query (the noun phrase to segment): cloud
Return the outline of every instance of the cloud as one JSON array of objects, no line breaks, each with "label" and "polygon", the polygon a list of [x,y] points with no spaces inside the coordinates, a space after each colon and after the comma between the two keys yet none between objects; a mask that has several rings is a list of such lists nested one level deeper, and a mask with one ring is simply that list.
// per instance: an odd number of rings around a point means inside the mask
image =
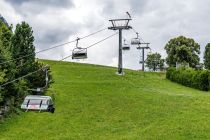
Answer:
[{"label": "cloud", "polygon": [[[23,20],[29,23],[32,27],[34,31],[36,49],[39,50],[68,41],[73,40],[77,37],[80,37],[112,25],[107,21],[112,18],[125,18],[126,16],[125,11],[130,12],[133,19],[129,24],[137,31],[138,31],[145,42],[149,42],[153,52],[160,52],[165,58],[166,54],[164,48],[165,44],[172,38],[182,35],[195,39],[201,46],[201,59],[202,61],[204,46],[209,42],[210,30],[209,26],[210,20],[208,17],[210,1],[206,0],[199,1],[195,0],[176,0],[172,1],[158,0],[121,0],[119,3],[119,0],[88,0],[51,0],[47,1],[41,0],[32,1],[28,0],[4,0],[0,2],[1,7],[0,12],[8,21],[10,23],[16,24]],[[98,64],[117,66],[118,48],[118,37],[117,36],[89,49],[88,50],[88,59],[80,62],[83,62]],[[142,66],[139,63],[140,55],[140,51],[136,49],[136,46],[132,46],[131,50],[127,52],[123,52],[124,67],[134,69],[138,69]],[[71,50],[75,47],[75,43],[37,55],[39,58],[58,59],[71,54]],[[113,31],[107,30],[84,40],[79,41],[80,46],[87,46],[113,33]],[[129,43],[131,39],[136,36],[132,29],[129,31],[123,31],[123,37],[127,39]]]},{"label": "cloud", "polygon": [[30,0],[9,0],[8,2],[12,4],[13,5],[19,5],[19,6],[24,4],[27,3],[42,5],[45,5],[57,7],[68,7],[74,4],[72,2],[71,0],[58,0],[60,1],[56,0],[49,0],[45,1],[41,0],[32,0],[34,1]]},{"label": "cloud", "polygon": [[25,17],[29,16],[33,16],[39,14],[40,14],[44,11],[55,10],[62,9],[66,9],[74,7],[74,3],[70,0],[38,0],[10,0],[8,1],[7,1],[15,10],[23,16]]}]

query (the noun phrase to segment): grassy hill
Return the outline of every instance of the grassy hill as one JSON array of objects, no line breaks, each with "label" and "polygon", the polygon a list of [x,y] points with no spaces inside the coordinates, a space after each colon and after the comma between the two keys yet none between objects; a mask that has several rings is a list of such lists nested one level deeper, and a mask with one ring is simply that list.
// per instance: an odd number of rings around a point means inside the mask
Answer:
[{"label": "grassy hill", "polygon": [[[204,92],[182,86],[171,82],[165,79],[165,74],[157,73],[148,73],[126,70],[126,75],[122,77],[115,74],[116,69],[107,67],[73,63],[62,62],[52,66],[52,72],[54,77],[55,83],[51,86],[51,90],[56,92],[55,98],[56,110],[54,114],[48,113],[39,113],[33,112],[23,113],[19,116],[9,119],[0,126],[0,140],[50,140],[56,140],[83,139],[87,140],[98,139],[102,140],[119,139],[147,139],[173,140],[184,139],[210,139],[210,96],[209,92]],[[45,62],[52,65],[55,62],[49,61]]]}]

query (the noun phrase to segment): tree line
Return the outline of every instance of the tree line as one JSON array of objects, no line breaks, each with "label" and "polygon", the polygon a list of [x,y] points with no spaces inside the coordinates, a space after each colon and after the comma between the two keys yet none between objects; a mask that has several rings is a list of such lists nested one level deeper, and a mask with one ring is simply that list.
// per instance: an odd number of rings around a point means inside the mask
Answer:
[{"label": "tree line", "polygon": [[[4,84],[15,79],[28,74],[28,73],[33,72],[42,68],[44,64],[38,62],[35,57],[35,51],[33,31],[31,27],[30,27],[28,23],[24,22],[17,24],[14,30],[12,25],[9,26],[0,20],[0,85]],[[6,115],[8,113],[17,111],[17,109],[25,96],[29,94],[36,94],[29,90],[37,87],[41,87],[45,86],[45,73],[44,69],[34,74],[8,84],[4,86],[0,86],[0,116]]]},{"label": "tree line", "polygon": [[176,82],[183,85],[205,91],[209,91],[210,89],[210,44],[207,44],[205,48],[204,55],[204,64],[201,64],[199,54],[200,56],[200,46],[194,39],[185,37],[184,36],[180,36],[172,39],[166,44],[165,49],[167,53],[166,62],[169,67],[167,70],[166,74],[166,78],[174,82]]},{"label": "tree line", "polygon": [[194,39],[185,37],[186,36],[180,36],[169,40],[169,42],[165,45],[164,49],[165,48],[167,55],[166,59],[161,58],[161,55],[158,53],[148,54],[146,61],[146,65],[149,69],[154,71],[166,69],[165,68],[164,66],[166,65],[169,67],[175,67],[178,65],[176,64],[185,65],[187,64],[189,67],[197,69],[202,69],[203,67],[206,69],[210,70],[210,43],[207,44],[205,48],[204,55],[204,64],[200,63],[200,56],[199,58],[200,52],[200,46]]}]

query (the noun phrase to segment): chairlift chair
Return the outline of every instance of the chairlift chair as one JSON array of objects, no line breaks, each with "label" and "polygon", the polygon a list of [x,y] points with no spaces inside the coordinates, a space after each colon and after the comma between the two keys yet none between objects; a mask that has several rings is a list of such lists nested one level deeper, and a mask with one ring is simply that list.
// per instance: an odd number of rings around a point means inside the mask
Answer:
[{"label": "chairlift chair", "polygon": [[136,32],[137,36],[138,37],[131,39],[131,44],[133,45],[137,45],[141,44],[141,41],[140,41],[138,33],[137,34]]},{"label": "chairlift chair", "polygon": [[84,48],[78,47],[78,42],[80,39],[81,38],[77,38],[76,42],[77,40],[76,44],[76,48],[73,49],[72,54],[72,59],[86,59],[87,57],[87,48]]},{"label": "chairlift chair", "polygon": [[41,111],[54,113],[55,110],[52,99],[50,96],[32,95],[29,95],[27,96],[26,96],[21,106],[21,109],[25,110],[26,112],[29,111],[37,111],[41,112]]},{"label": "chairlift chair", "polygon": [[141,64],[143,64],[143,61],[141,60],[138,62]]},{"label": "chairlift chair", "polygon": [[130,45],[128,44],[126,44],[126,40],[124,38],[124,43],[122,47],[123,50],[130,50]]},{"label": "chairlift chair", "polygon": [[87,57],[87,49],[85,48],[75,48],[74,50],[73,48],[72,55],[72,59],[86,59]]}]

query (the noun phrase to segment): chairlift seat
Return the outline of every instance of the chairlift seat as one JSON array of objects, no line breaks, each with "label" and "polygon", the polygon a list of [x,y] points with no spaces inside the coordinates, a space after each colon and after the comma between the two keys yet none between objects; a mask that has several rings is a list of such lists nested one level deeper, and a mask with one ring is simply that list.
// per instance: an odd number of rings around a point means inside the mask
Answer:
[{"label": "chairlift seat", "polygon": [[131,40],[131,44],[133,45],[137,45],[141,44],[141,43],[139,38],[135,38]]},{"label": "chairlift seat", "polygon": [[87,57],[87,49],[85,48],[75,48],[72,52],[72,59],[86,59]]},{"label": "chairlift seat", "polygon": [[130,50],[130,46],[128,44],[124,44],[122,48],[124,50]]},{"label": "chairlift seat", "polygon": [[37,111],[41,112],[41,111],[54,113],[55,108],[54,107],[52,99],[50,96],[46,96],[34,95],[30,95],[26,96],[21,106],[21,110],[22,109],[26,111],[30,110],[31,111]]}]

